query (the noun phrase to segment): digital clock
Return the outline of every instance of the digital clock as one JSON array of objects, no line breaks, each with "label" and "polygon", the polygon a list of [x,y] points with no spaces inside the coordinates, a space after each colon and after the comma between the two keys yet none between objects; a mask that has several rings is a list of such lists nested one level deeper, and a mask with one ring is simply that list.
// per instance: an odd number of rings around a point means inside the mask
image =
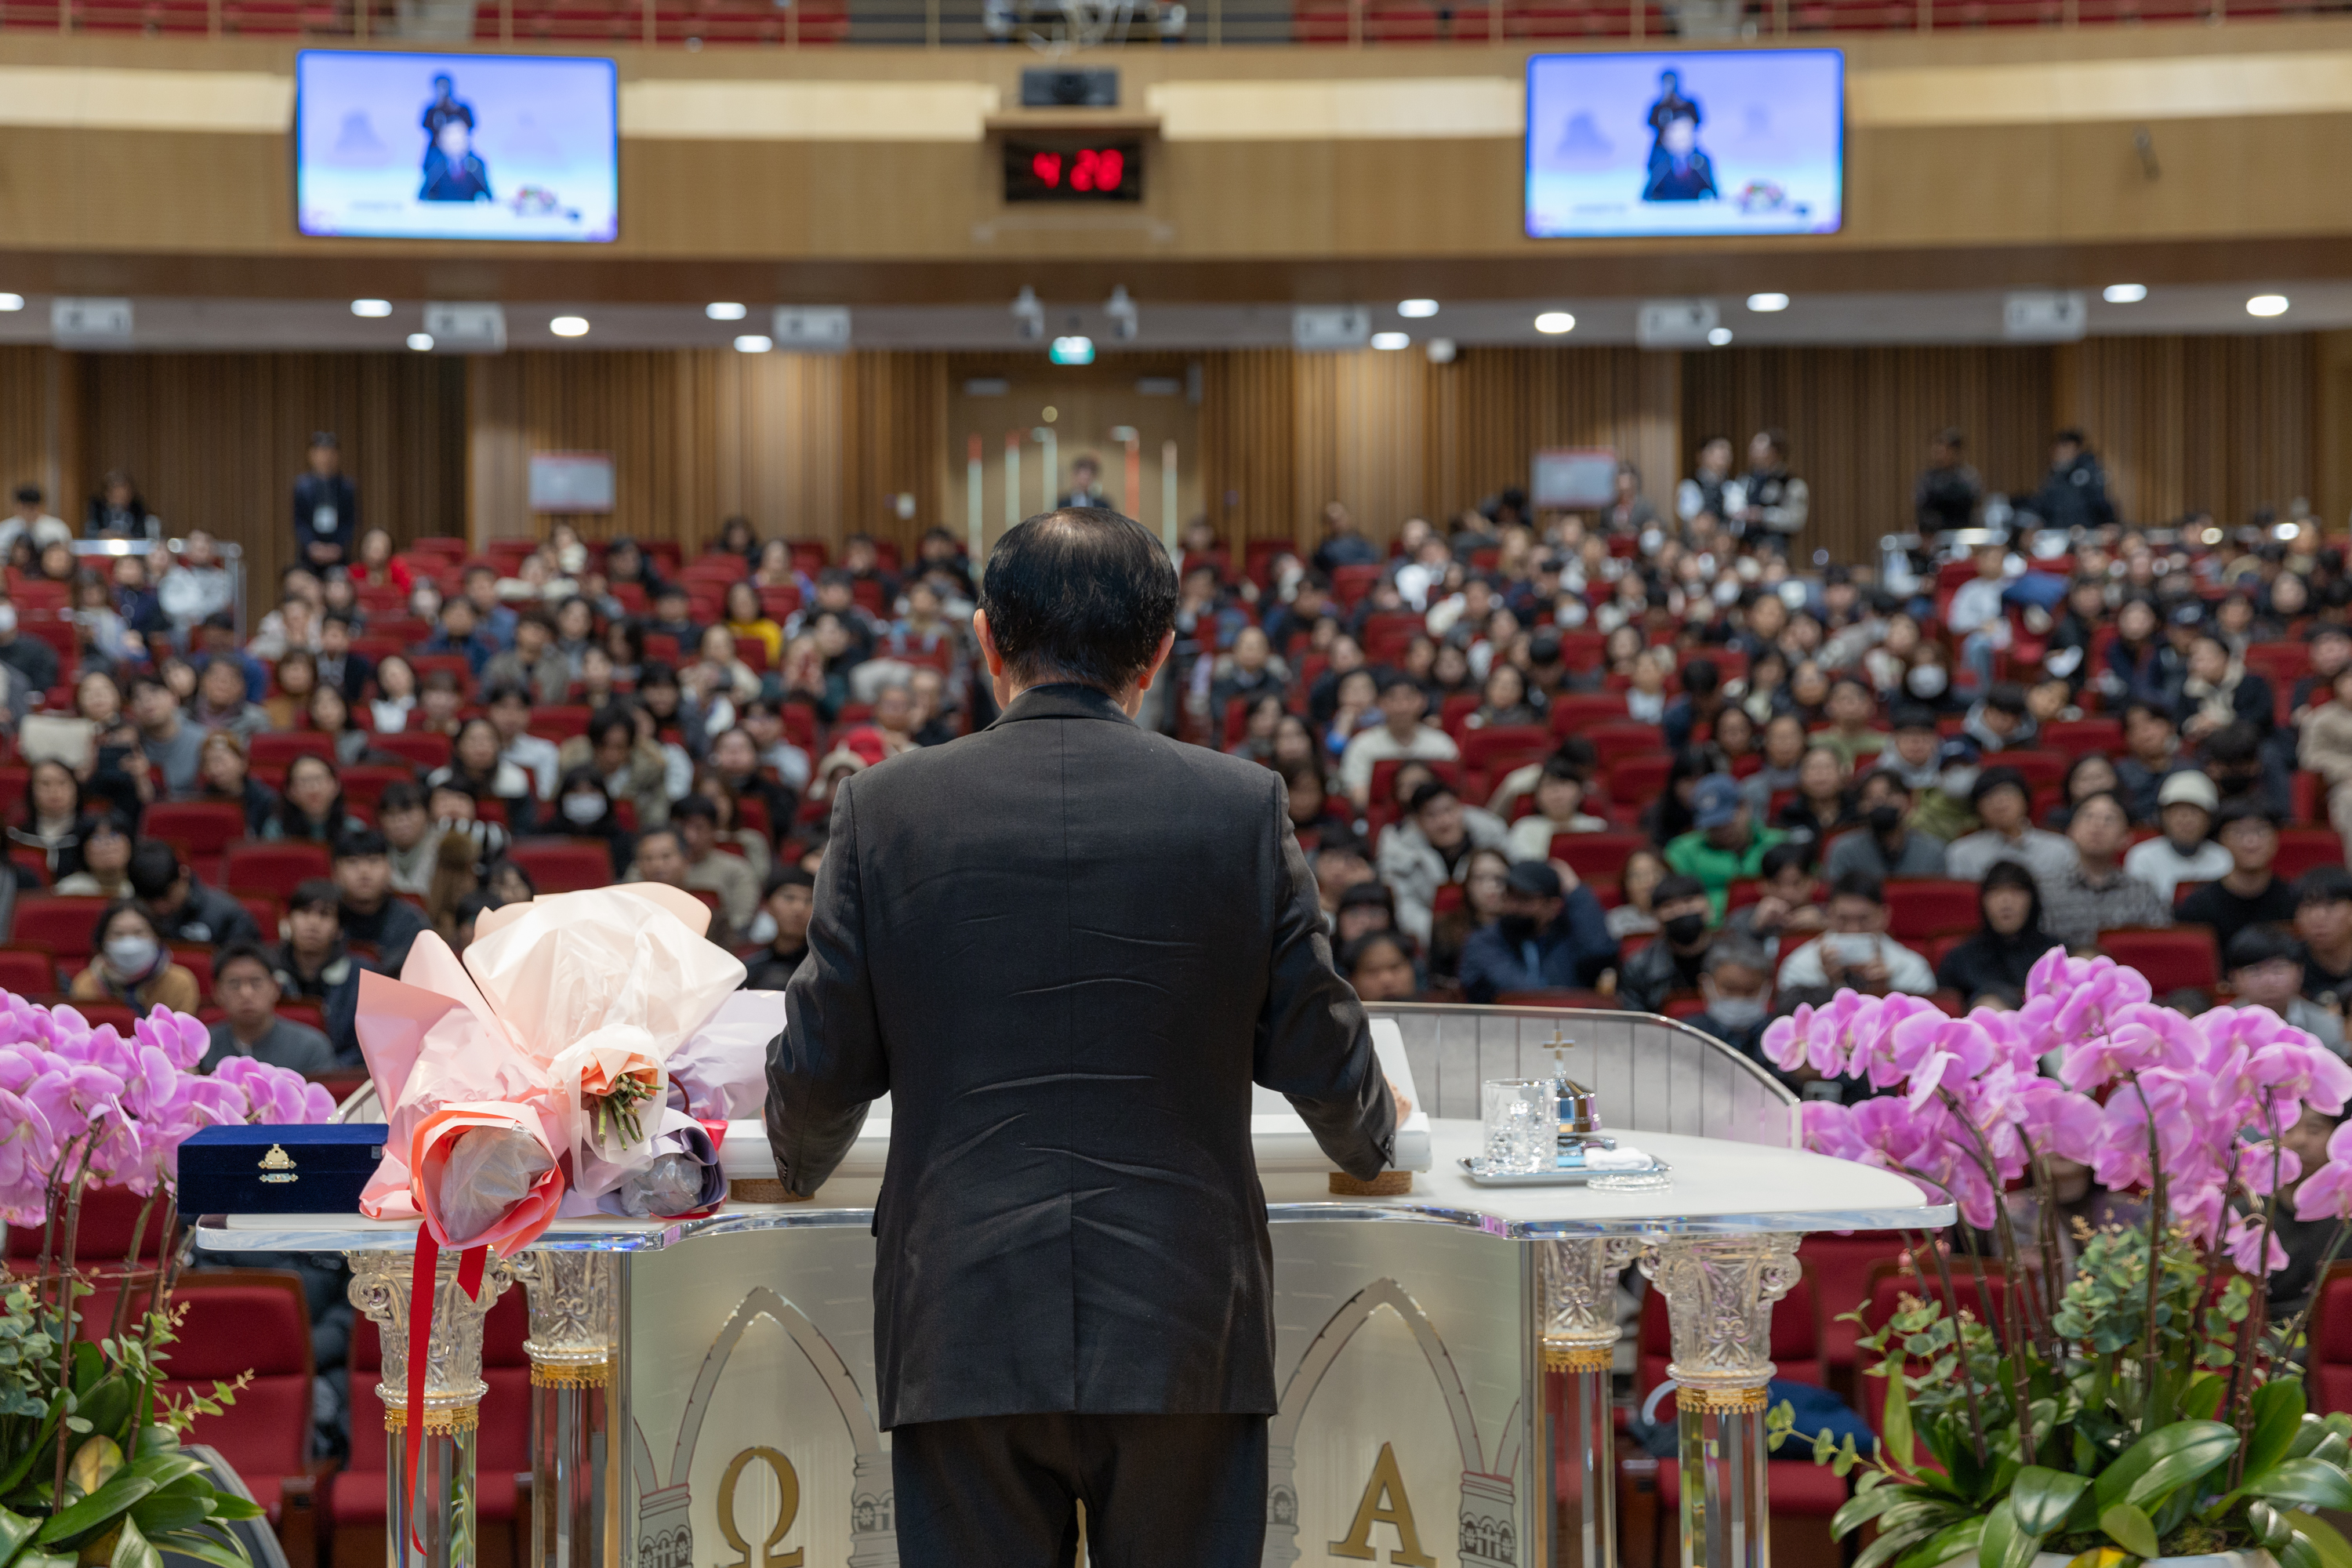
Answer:
[{"label": "digital clock", "polygon": [[1008,138],[1004,144],[1004,200],[1008,203],[1066,202],[1139,202],[1142,198],[1142,144],[1139,139],[1086,142],[1026,141]]}]

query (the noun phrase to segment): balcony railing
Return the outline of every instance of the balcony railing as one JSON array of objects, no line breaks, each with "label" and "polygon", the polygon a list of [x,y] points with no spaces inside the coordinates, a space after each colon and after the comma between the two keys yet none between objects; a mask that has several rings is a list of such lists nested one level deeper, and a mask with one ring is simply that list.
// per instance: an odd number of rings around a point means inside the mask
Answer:
[{"label": "balcony railing", "polygon": [[[2079,26],[2311,17],[2352,12],[2352,0],[1296,0],[1294,5],[1255,0],[1150,0],[1108,28],[1095,27],[1082,42],[1147,47],[1293,45],[1327,47],[1488,46],[1588,40],[1738,41],[1840,33]],[[562,45],[791,48],[841,46],[1008,47],[1067,38],[1068,24],[1041,0],[1024,18],[996,0],[475,0],[468,34],[462,6],[431,5],[431,23],[405,19],[401,0],[0,0],[0,31],[203,37],[230,37],[463,43],[482,47]]]}]

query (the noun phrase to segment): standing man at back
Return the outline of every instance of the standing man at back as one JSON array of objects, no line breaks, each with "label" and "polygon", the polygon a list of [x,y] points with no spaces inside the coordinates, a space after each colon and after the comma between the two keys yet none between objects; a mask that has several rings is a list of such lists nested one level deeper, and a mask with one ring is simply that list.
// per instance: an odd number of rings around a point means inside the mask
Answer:
[{"label": "standing man at back", "polygon": [[1266,1417],[1275,1411],[1269,1239],[1249,1132],[1253,1082],[1286,1093],[1337,1165],[1367,1179],[1390,1163],[1398,1107],[1378,1067],[1360,1002],[1333,971],[1313,884],[1274,772],[1143,731],[1132,720],[1171,646],[1179,584],[1161,544],[1132,521],[1103,508],[1070,508],[1034,517],[1004,535],[989,561],[973,624],[1003,715],[972,737],[896,757],[845,782],[837,798],[803,963],[791,983],[788,1030],[772,1046],[767,1126],[783,1184],[812,1195],[845,1154],[873,1099],[892,1096],[891,1142],[876,1224],[877,1374],[882,1426],[892,1431],[899,1561],[908,1568],[1058,1568],[1072,1558],[1080,1500],[1098,1568],[1255,1568],[1265,1527]]}]

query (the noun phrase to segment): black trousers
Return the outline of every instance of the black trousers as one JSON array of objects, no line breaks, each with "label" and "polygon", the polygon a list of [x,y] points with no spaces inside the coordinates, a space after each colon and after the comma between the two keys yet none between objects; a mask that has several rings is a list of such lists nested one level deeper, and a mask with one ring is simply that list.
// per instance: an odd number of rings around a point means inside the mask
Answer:
[{"label": "black trousers", "polygon": [[1257,1568],[1263,1551],[1267,1487],[1266,1415],[1043,1414],[903,1425],[891,1432],[898,1560],[903,1568],[1066,1568],[1076,1558],[1078,1501],[1086,1504],[1087,1548],[1096,1568]]}]

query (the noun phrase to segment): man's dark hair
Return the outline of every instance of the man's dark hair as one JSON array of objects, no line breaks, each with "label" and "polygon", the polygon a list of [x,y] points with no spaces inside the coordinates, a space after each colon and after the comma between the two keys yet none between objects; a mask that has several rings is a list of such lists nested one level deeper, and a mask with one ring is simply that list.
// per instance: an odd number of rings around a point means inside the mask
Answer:
[{"label": "man's dark hair", "polygon": [[2341,865],[2322,865],[2312,868],[2297,883],[2298,904],[2352,902],[2352,870]]},{"label": "man's dark hair", "polygon": [[1885,906],[1884,882],[1878,878],[1864,870],[1849,870],[1836,879],[1831,889],[1831,897],[1854,897],[1863,899],[1875,905]]},{"label": "man's dark hair", "polygon": [[1906,701],[1895,704],[1891,710],[1890,721],[1892,730],[1895,731],[1922,729],[1932,730],[1937,729],[1937,717],[1933,710],[1924,704]]},{"label": "man's dark hair", "polygon": [[2286,959],[2300,963],[2305,955],[2302,944],[2284,926],[2269,923],[2259,923],[2244,927],[2229,942],[2224,967],[2232,971],[2279,959]]},{"label": "man's dark hair", "polygon": [[127,870],[127,878],[135,894],[142,900],[162,898],[179,879],[183,868],[176,853],[169,843],[150,839],[136,843]]},{"label": "man's dark hair", "polygon": [[800,887],[814,889],[814,877],[795,864],[781,867],[770,874],[762,887],[761,897],[763,902],[786,887]]},{"label": "man's dark hair", "polygon": [[1355,884],[1342,893],[1339,906],[1341,910],[1362,907],[1377,907],[1394,914],[1395,903],[1393,892],[1383,883],[1371,881]]},{"label": "man's dark hair", "polygon": [[672,805],[669,816],[673,823],[688,819],[706,821],[715,823],[718,818],[718,809],[714,802],[702,795],[690,795]]},{"label": "man's dark hair", "polygon": [[1992,792],[2003,788],[2015,789],[2030,806],[2032,798],[2032,790],[2021,772],[2014,767],[1998,766],[1984,769],[1979,775],[1969,794],[1969,805],[1972,810],[1979,810],[1982,803]]},{"label": "man's dark hair", "polygon": [[1750,969],[1765,975],[1769,985],[1773,973],[1773,964],[1761,945],[1752,938],[1735,931],[1726,931],[1711,943],[1702,967],[1711,976],[1725,968],[1736,966]]},{"label": "man's dark hair", "polygon": [[2014,684],[2004,683],[1992,686],[1983,700],[1987,708],[2018,718],[2023,718],[2028,711],[2023,689]]},{"label": "man's dark hair", "polygon": [[16,487],[14,492],[14,500],[20,504],[38,504],[44,498],[44,493],[39,486],[28,483]]},{"label": "man's dark hair", "polygon": [[457,794],[478,804],[479,795],[470,784],[453,774],[430,784],[427,795],[445,793]]},{"label": "man's dark hair", "polygon": [[239,939],[224,945],[214,957],[212,968],[215,984],[231,963],[241,961],[250,961],[258,964],[266,974],[274,975],[274,967],[269,954],[261,945],[249,940]]},{"label": "man's dark hair", "polygon": [[340,891],[332,881],[324,878],[310,878],[298,883],[288,901],[289,912],[325,909],[336,911],[340,918],[341,901]]},{"label": "man's dark hair", "polygon": [[2053,438],[2053,445],[2068,444],[2087,447],[2088,444],[2085,433],[2080,427],[2069,426],[2058,430]]},{"label": "man's dark hair", "polygon": [[1457,791],[1441,779],[1433,779],[1416,787],[1408,803],[1408,811],[1417,816],[1426,806],[1442,798],[1456,798]]},{"label": "man's dark hair", "polygon": [[468,584],[481,576],[488,576],[495,582],[498,576],[497,572],[486,564],[477,563],[466,567],[461,575],[461,583]]},{"label": "man's dark hair", "polygon": [[2245,821],[2258,821],[2275,831],[2282,824],[2277,814],[2261,801],[2250,798],[2234,800],[2224,803],[2215,820],[2214,836],[2218,838],[2230,826]]},{"label": "man's dark hair", "polygon": [[1759,862],[1760,879],[1770,880],[1791,868],[1810,872],[1811,868],[1811,846],[1784,842],[1768,849]]},{"label": "man's dark hair", "polygon": [[1426,696],[1418,681],[1409,675],[1400,672],[1390,672],[1377,682],[1377,695],[1383,700],[1391,691],[1401,688],[1406,688]]},{"label": "man's dark hair", "polygon": [[344,610],[329,610],[322,618],[322,626],[340,626],[347,631],[354,631],[359,624],[354,616]]},{"label": "man's dark hair", "polygon": [[1900,793],[1906,800],[1914,795],[1911,786],[1900,773],[1891,769],[1876,769],[1868,773],[1862,781],[1856,791],[1857,795],[1874,781],[1885,790]]},{"label": "man's dark hair", "polygon": [[332,858],[336,861],[388,855],[388,844],[382,833],[374,828],[358,828],[342,835],[334,845]]},{"label": "man's dark hair", "polygon": [[1694,698],[1702,698],[1712,695],[1717,689],[1720,679],[1718,668],[1713,660],[1703,658],[1694,658],[1684,665],[1681,671],[1681,682],[1685,691]]},{"label": "man's dark hair", "polygon": [[1663,878],[1654,888],[1652,895],[1653,907],[1696,897],[1706,897],[1707,891],[1704,882],[1695,877],[1680,874],[1675,874]]},{"label": "man's dark hair", "polygon": [[424,808],[425,805],[425,795],[416,784],[406,781],[396,781],[384,787],[378,798],[376,810],[379,816],[395,812]]},{"label": "man's dark hair", "polygon": [[2173,715],[2163,705],[2144,701],[2133,701],[2125,705],[2120,715],[2121,722],[2127,728],[2136,716],[2146,716],[2169,726],[2173,723]]},{"label": "man's dark hair", "polygon": [[1385,945],[1392,949],[1407,963],[1412,963],[1416,955],[1412,940],[1402,931],[1394,930],[1380,930],[1364,933],[1342,948],[1336,957],[1336,967],[1344,975],[1351,975],[1375,948]]},{"label": "man's dark hair", "polygon": [[484,697],[484,707],[492,707],[509,701],[520,702],[528,707],[530,703],[530,696],[522,687],[509,682],[500,684],[491,689]]},{"label": "man's dark hair", "polygon": [[1000,538],[987,563],[979,595],[993,642],[1013,677],[1028,684],[1061,679],[1111,692],[1124,690],[1145,674],[1162,637],[1172,628],[1179,591],[1175,572],[1160,542],[1133,521],[1108,508],[1067,508],[1031,517]]}]

